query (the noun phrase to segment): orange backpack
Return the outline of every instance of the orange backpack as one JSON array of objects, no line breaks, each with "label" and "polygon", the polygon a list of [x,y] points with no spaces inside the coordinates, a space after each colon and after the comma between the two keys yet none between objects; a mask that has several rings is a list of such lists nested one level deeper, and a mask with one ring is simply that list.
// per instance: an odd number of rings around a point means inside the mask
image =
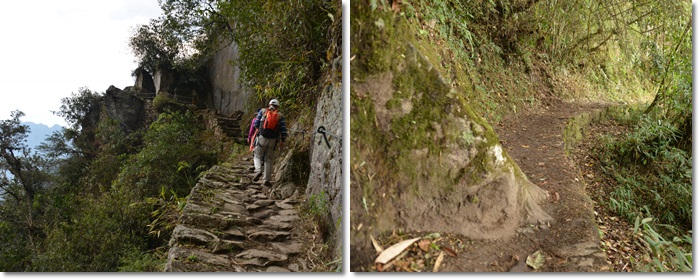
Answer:
[{"label": "orange backpack", "polygon": [[263,116],[262,123],[260,127],[260,132],[263,137],[270,138],[278,138],[278,125],[280,116],[277,110],[273,110],[267,109]]}]

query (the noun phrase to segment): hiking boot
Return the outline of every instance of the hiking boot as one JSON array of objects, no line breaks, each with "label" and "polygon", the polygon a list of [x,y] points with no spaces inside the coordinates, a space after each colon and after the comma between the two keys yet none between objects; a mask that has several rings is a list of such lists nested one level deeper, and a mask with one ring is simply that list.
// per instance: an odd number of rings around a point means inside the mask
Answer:
[{"label": "hiking boot", "polygon": [[263,186],[270,187],[272,186],[270,182],[271,181],[265,181],[263,184]]},{"label": "hiking boot", "polygon": [[254,182],[258,180],[262,177],[263,173],[261,172],[257,172],[259,173],[256,173],[252,180]]}]

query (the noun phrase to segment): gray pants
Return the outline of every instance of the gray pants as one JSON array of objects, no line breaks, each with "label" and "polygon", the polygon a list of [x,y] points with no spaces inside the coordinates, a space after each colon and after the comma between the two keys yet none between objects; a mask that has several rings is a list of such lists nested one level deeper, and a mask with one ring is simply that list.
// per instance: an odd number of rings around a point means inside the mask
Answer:
[{"label": "gray pants", "polygon": [[272,139],[259,136],[257,139],[257,143],[254,149],[254,159],[255,173],[259,173],[264,161],[264,172],[263,177],[265,182],[269,182],[271,176],[272,168],[275,157],[275,151],[277,139]]}]

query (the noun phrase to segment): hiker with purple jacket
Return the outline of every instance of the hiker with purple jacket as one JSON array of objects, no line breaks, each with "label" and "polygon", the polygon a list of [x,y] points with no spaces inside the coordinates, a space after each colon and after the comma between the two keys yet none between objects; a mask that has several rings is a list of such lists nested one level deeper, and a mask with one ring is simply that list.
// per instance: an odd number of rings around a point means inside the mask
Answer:
[{"label": "hiker with purple jacket", "polygon": [[[267,109],[261,109],[254,121],[254,126],[257,130],[257,140],[254,149],[254,158],[255,174],[253,178],[254,183],[262,177],[264,178],[264,186],[271,186],[270,180],[272,168],[275,157],[275,152],[278,142],[282,148],[287,137],[286,123],[283,116],[278,110],[280,102],[276,99],[272,99]],[[264,172],[261,170],[264,162]]]}]

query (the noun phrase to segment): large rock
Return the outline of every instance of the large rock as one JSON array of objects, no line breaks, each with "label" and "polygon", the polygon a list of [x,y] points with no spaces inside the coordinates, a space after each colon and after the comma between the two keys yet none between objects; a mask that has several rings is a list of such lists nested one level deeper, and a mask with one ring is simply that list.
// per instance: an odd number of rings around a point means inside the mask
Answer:
[{"label": "large rock", "polygon": [[343,109],[342,98],[343,94],[341,76],[342,57],[337,57],[332,64],[332,71],[317,103],[314,125],[315,130],[322,126],[325,128],[327,139],[330,147],[326,144],[322,134],[316,133],[312,136],[310,164],[310,172],[305,193],[307,197],[314,196],[323,200],[329,208],[324,222],[329,229],[331,240],[326,240],[333,247],[334,259],[342,257],[342,239],[343,233],[341,224],[343,204],[343,175],[342,171],[343,159]]},{"label": "large rock", "polygon": [[[419,232],[440,232],[458,234],[475,239],[492,239],[514,235],[520,224],[550,221],[550,217],[538,206],[546,197],[546,192],[530,182],[501,146],[497,136],[488,124],[471,109],[467,93],[446,83],[441,75],[428,59],[411,44],[396,43],[389,53],[377,53],[372,63],[385,65],[351,77],[351,153],[351,228],[363,227],[359,230],[351,230],[351,256],[371,256],[373,252],[369,236],[378,236],[399,228]],[[353,262],[366,262],[368,258],[352,258]],[[350,266],[364,265],[355,263]]]},{"label": "large rock", "polygon": [[171,240],[180,244],[192,244],[202,246],[207,246],[211,243],[218,242],[219,240],[216,236],[209,232],[195,228],[191,228],[178,224],[172,232],[173,240]]},{"label": "large rock", "polygon": [[107,90],[104,97],[106,111],[110,118],[117,120],[125,131],[130,132],[136,130],[142,126],[145,119],[145,102],[133,94],[134,92],[123,91],[120,89],[113,86],[110,86]]},{"label": "large rock", "polygon": [[237,44],[233,42],[215,54],[208,66],[211,84],[211,94],[208,98],[206,107],[214,109],[223,115],[230,115],[238,111],[246,110],[245,105],[248,99],[253,92],[245,86],[240,77],[242,71],[237,64],[239,53]]},{"label": "large rock", "polygon": [[174,93],[176,81],[176,74],[173,70],[167,69],[157,69],[153,77],[154,83],[155,93],[161,93],[166,92],[171,94]]}]

